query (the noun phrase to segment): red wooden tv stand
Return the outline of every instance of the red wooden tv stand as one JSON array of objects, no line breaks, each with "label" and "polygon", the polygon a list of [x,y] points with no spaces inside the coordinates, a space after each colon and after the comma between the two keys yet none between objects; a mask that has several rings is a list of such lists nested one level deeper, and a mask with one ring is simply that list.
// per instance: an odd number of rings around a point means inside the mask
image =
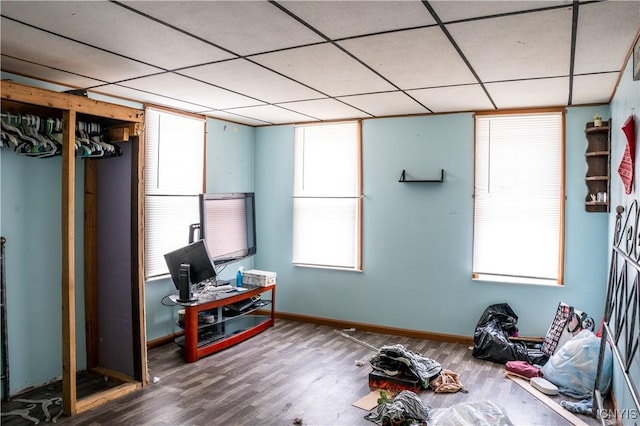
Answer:
[{"label": "red wooden tv stand", "polygon": [[[270,285],[264,287],[245,285],[246,291],[208,294],[199,297],[193,302],[182,303],[177,301],[177,295],[172,295],[171,300],[180,305],[184,306],[185,311],[184,320],[184,337],[176,338],[176,343],[183,345],[185,362],[189,363],[243,341],[257,334],[274,325],[275,285]],[[253,306],[239,310],[234,309],[244,301],[267,292],[271,292],[271,300],[266,300],[261,297]],[[262,314],[262,308],[270,305],[270,315]],[[208,321],[202,322],[201,315],[206,315]],[[230,285],[235,285],[233,279]]]}]

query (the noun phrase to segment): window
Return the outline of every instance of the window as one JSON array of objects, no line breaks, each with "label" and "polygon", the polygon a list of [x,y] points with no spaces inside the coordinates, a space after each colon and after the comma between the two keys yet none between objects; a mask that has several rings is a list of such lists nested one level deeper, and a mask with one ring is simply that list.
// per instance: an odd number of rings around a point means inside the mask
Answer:
[{"label": "window", "polygon": [[475,119],[475,169],[473,269],[474,278],[520,282],[562,284],[563,272],[564,192],[564,115],[562,111],[525,114],[503,114],[477,115]]},{"label": "window", "polygon": [[146,279],[168,274],[168,270],[164,258],[164,254],[188,244],[189,225],[199,222],[199,213],[198,196],[203,190],[205,121],[201,118],[148,108],[145,114],[146,137],[145,178],[145,268]]},{"label": "window", "polygon": [[361,213],[362,207],[360,122],[342,122],[331,124],[296,126],[295,133],[293,221],[293,261],[295,265],[355,270],[361,270]]}]

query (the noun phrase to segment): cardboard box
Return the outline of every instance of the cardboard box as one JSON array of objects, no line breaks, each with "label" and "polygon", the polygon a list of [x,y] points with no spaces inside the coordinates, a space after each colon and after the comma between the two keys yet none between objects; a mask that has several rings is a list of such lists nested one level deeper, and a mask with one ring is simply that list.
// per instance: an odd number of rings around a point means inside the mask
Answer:
[{"label": "cardboard box", "polygon": [[276,274],[275,272],[256,270],[249,270],[243,272],[243,284],[262,286],[275,285],[276,283]]}]

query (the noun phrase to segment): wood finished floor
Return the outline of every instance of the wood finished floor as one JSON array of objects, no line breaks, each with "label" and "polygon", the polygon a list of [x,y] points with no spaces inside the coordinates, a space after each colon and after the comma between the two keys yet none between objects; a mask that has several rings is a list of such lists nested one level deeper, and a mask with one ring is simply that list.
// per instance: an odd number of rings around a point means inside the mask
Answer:
[{"label": "wood finished floor", "polygon": [[[245,342],[190,364],[183,363],[180,348],[172,344],[150,350],[148,354],[150,377],[160,380],[132,394],[70,418],[60,417],[56,424],[67,425],[290,425],[298,418],[305,425],[374,425],[363,417],[367,413],[351,404],[369,393],[368,375],[371,370],[367,360],[374,354],[370,350],[336,333],[329,327],[278,319],[275,326]],[[512,423],[518,425],[566,425],[570,423],[506,377],[503,366],[473,358],[467,346],[355,331],[347,334],[376,347],[398,343],[413,351],[437,360],[443,367],[458,373],[468,393],[436,394],[429,390],[420,392],[421,399],[433,409],[449,407],[459,402],[492,401],[504,409]],[[1,423],[8,426],[34,424],[16,416],[4,416]],[[600,424],[590,416],[578,415],[582,420],[591,425]],[[357,366],[355,361],[364,361],[365,366]],[[569,399],[561,396],[555,400]]]}]

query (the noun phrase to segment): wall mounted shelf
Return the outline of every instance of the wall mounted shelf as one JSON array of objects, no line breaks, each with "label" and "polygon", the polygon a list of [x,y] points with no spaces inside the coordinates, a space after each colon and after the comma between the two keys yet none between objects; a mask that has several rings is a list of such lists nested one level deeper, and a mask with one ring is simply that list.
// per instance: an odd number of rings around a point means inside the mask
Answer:
[{"label": "wall mounted shelf", "polygon": [[399,180],[399,182],[404,183],[421,183],[419,182],[426,183],[443,183],[444,181],[444,169],[441,169],[441,174],[440,179],[424,180],[407,180],[406,177],[406,170],[403,170]]},{"label": "wall mounted shelf", "polygon": [[610,128],[610,120],[602,121],[602,126],[596,127],[593,122],[587,122],[585,129],[585,133],[587,141],[587,146],[585,154],[585,158],[587,165],[587,172],[585,178],[588,193],[585,197],[585,208],[587,212],[609,212],[609,204],[608,197],[610,189],[610,159],[611,151]]}]

